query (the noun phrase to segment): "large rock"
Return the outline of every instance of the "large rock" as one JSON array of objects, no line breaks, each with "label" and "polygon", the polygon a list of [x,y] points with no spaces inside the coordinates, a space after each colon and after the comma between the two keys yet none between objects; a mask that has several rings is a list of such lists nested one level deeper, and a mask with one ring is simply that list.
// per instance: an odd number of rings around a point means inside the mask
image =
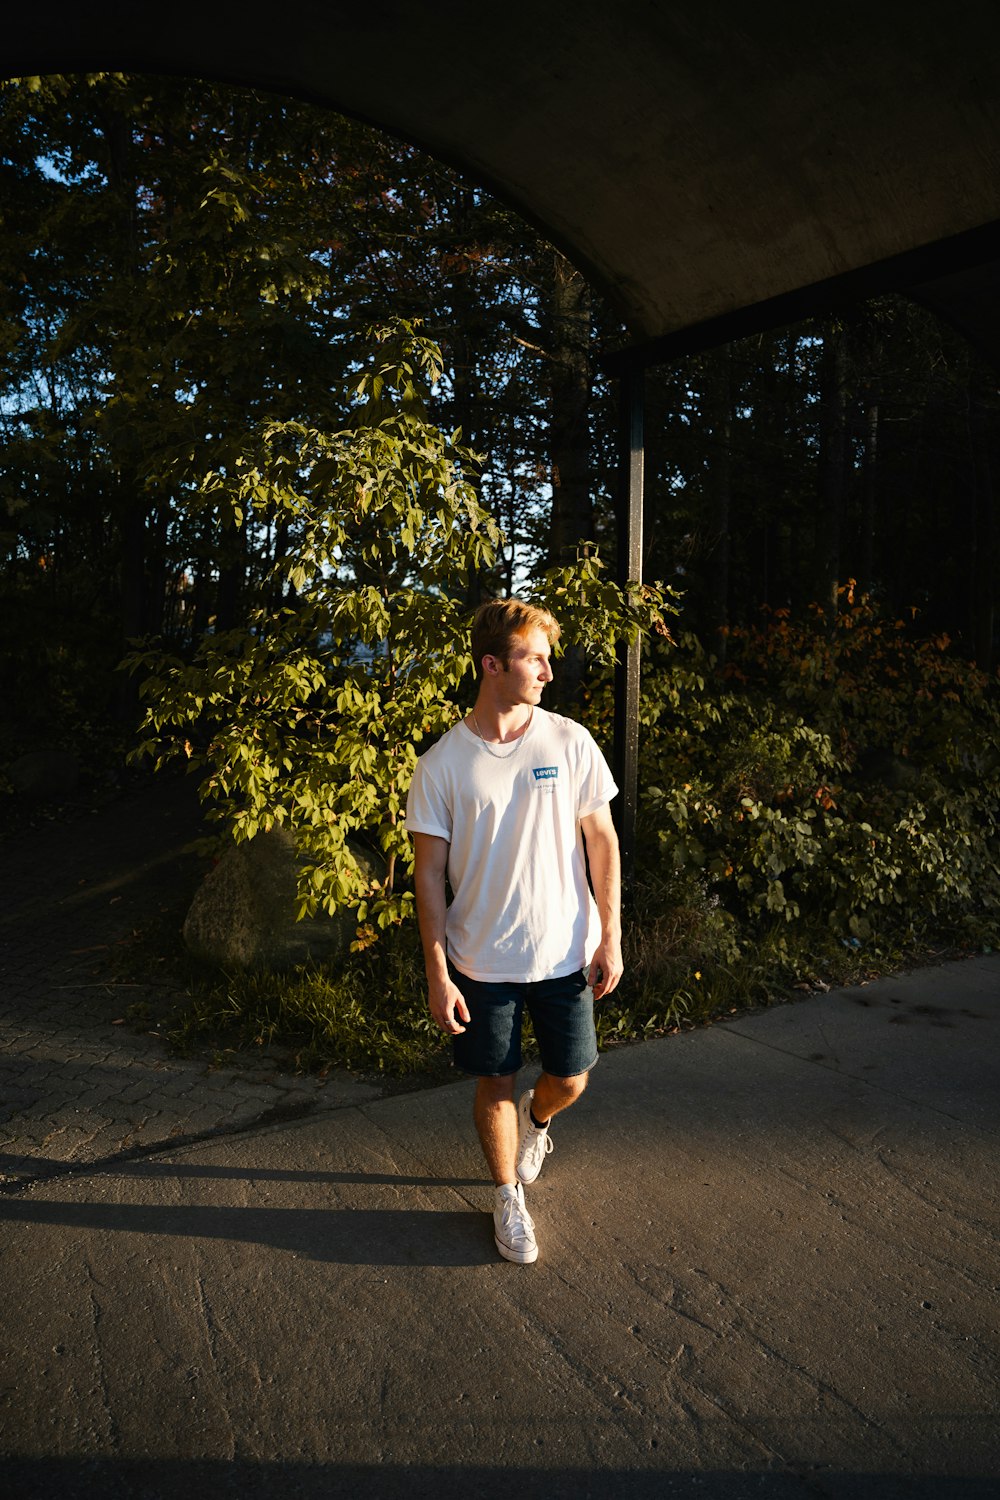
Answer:
[{"label": "large rock", "polygon": [[44,749],[22,755],[9,766],[7,774],[14,789],[19,795],[40,801],[58,801],[75,793],[79,778],[80,766],[76,756],[70,751],[58,749]]},{"label": "large rock", "polygon": [[[195,957],[220,968],[280,970],[310,961],[330,960],[346,952],[355,930],[355,919],[350,913],[295,920],[298,858],[291,835],[282,829],[258,834],[253,840],[229,847],[197,891],[183,927],[184,944]],[[381,878],[374,856],[352,844],[350,850],[375,879]]]}]

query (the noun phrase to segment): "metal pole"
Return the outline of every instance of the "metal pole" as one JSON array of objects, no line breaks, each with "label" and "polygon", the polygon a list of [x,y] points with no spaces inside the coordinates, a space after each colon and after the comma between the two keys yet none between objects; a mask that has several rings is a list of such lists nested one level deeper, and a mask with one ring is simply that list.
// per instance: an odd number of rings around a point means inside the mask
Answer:
[{"label": "metal pole", "polygon": [[[620,586],[642,581],[642,536],[644,468],[644,370],[636,364],[623,369],[620,381],[619,427],[620,439],[618,485],[616,501],[617,541],[617,581]],[[616,667],[613,770],[620,794],[613,804],[621,847],[624,889],[629,892],[634,882],[638,757],[638,727],[640,672],[640,644],[619,644]]]}]

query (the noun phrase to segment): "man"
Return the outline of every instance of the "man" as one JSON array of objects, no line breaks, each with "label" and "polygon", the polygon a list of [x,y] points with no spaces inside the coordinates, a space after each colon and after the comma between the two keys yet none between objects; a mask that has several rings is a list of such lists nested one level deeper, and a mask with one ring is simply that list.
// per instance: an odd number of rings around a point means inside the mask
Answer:
[{"label": "man", "polygon": [[[481,605],[472,624],[472,649],[479,685],[474,709],[418,760],[407,806],[406,827],[414,836],[417,909],[433,1019],[452,1038],[456,1065],[478,1078],[474,1109],[476,1129],[496,1187],[494,1223],[496,1248],[506,1260],[530,1264],[539,1255],[533,1221],[525,1206],[523,1187],[535,1180],[552,1145],[548,1129],[552,1118],[581,1096],[598,1055],[592,1001],[613,991],[622,975],[619,851],[608,803],[618,790],[600,750],[582,725],[539,708],[542,691],[552,677],[550,656],[561,629],[550,613],[510,598]],[[541,1056],[541,1076],[515,1106],[515,1078],[521,1063],[521,1020],[527,1005]],[[446,900],[446,877],[453,893],[450,907]],[[588,860],[594,896],[586,884]]]}]

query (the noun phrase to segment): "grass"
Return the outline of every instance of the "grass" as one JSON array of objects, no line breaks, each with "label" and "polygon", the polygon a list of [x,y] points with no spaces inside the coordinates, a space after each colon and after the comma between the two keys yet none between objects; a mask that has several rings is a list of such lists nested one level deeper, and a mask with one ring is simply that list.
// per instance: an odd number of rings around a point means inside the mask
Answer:
[{"label": "grass", "polygon": [[191,1051],[208,1037],[241,1049],[282,1048],[295,1069],[322,1072],[334,1067],[392,1079],[421,1074],[429,1080],[446,1076],[451,1064],[446,1040],[432,1023],[427,1007],[422,960],[415,930],[409,927],[390,932],[378,946],[350,956],[338,969],[303,966],[285,973],[230,974],[203,980],[193,988],[191,1002],[169,1029],[170,1040],[179,1051]]}]

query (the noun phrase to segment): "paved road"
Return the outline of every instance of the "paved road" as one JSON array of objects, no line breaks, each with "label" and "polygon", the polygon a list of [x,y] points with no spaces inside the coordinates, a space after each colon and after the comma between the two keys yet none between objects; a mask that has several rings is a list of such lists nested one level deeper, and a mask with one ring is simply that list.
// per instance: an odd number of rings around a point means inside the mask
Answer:
[{"label": "paved road", "polygon": [[[344,1497],[698,1497],[781,1500],[995,1500],[1000,1484],[1000,1228],[997,1181],[1000,1083],[1000,957],[986,957],[830,994],[604,1056],[586,1097],[554,1130],[555,1149],[529,1196],[542,1250],[536,1267],[512,1267],[495,1255],[467,1082],[390,1098],[326,1086],[308,1119],[260,1124],[269,1100],[287,1099],[295,1081],[230,1079],[165,1057],[160,1041],[113,1028],[114,995],[67,1002],[60,982],[85,983],[87,955],[58,951],[43,856],[36,884],[27,870],[13,893],[46,958],[32,963],[18,924],[7,923],[8,1055],[49,1065],[10,1118],[6,1192],[0,1195],[0,1483],[5,1500]],[[130,903],[153,890],[129,878],[126,818],[116,875],[108,839],[105,876],[74,905],[80,866],[59,870],[67,940],[77,949]],[[116,1162],[132,1073],[152,1155]],[[67,1086],[71,1051],[110,1088],[90,1104]],[[222,1127],[198,1141],[170,1140],[200,1121]]]},{"label": "paved road", "polygon": [[326,1108],[380,1094],[343,1074],[323,1080],[284,1073],[264,1058],[258,1067],[218,1068],[172,1056],[161,1036],[144,1029],[136,1015],[158,1016],[164,1010],[164,985],[125,983],[115,977],[114,950],[159,911],[175,923],[196,888],[204,867],[184,849],[202,830],[194,792],[187,782],[167,780],[64,825],[52,824],[0,845],[0,1188],[71,1165],[83,1166],[174,1140],[249,1126],[263,1119]]}]

